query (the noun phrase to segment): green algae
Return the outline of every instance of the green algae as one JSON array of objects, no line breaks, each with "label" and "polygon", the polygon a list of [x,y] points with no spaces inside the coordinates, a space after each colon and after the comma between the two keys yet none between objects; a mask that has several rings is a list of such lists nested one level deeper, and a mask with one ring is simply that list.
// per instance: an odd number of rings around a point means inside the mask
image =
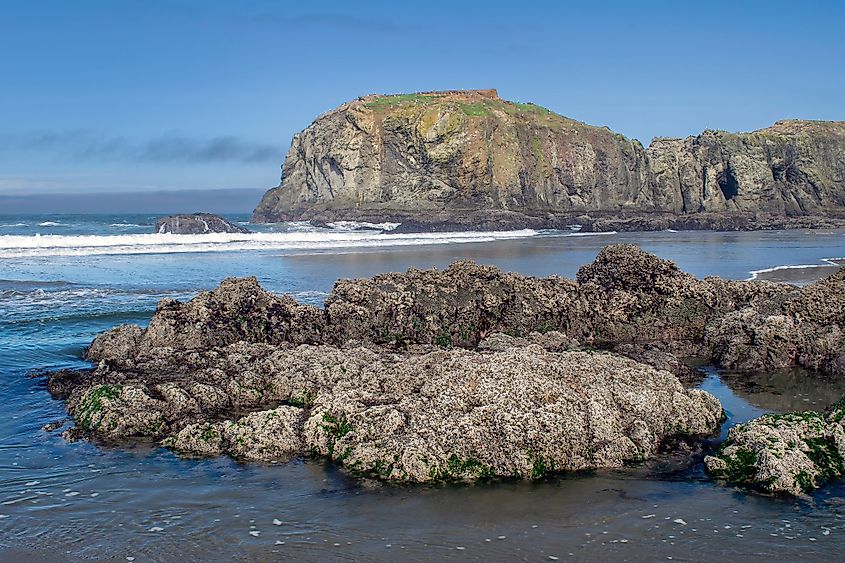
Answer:
[{"label": "green algae", "polygon": [[535,480],[540,479],[556,471],[556,463],[551,458],[547,458],[532,450],[527,451],[528,460],[531,465],[531,469],[530,478]]},{"label": "green algae", "polygon": [[496,476],[494,468],[474,458],[461,458],[457,453],[452,453],[447,460],[445,464],[432,465],[429,470],[429,476],[432,481],[437,482],[442,482],[489,480]]},{"label": "green algae", "polygon": [[287,399],[286,403],[291,406],[307,409],[311,408],[313,406],[315,398],[315,394],[305,389],[301,394],[293,395]]},{"label": "green algae", "polygon": [[93,420],[95,416],[103,410],[104,406],[104,401],[112,400],[119,397],[122,389],[121,385],[100,384],[93,387],[87,392],[78,406],[75,414],[80,426],[85,429],[92,430],[97,427]]},{"label": "green algae", "polygon": [[323,413],[322,417],[323,423],[322,427],[327,435],[327,446],[329,457],[333,457],[336,442],[343,438],[347,434],[353,431],[353,427],[345,415],[338,416],[328,413]]}]

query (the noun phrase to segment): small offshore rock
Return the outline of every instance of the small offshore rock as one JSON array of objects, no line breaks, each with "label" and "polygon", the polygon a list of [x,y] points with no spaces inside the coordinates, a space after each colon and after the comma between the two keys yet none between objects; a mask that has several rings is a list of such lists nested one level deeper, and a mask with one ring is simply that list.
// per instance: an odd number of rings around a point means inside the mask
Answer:
[{"label": "small offshore rock", "polygon": [[206,213],[197,213],[193,214],[184,214],[161,217],[157,219],[155,228],[157,233],[164,234],[197,234],[220,233],[233,233],[244,234],[251,233],[248,229],[233,223],[220,216]]},{"label": "small offshore rock", "polygon": [[62,427],[66,423],[66,419],[56,421],[52,422],[46,424],[41,427],[42,431],[47,432],[52,432]]}]

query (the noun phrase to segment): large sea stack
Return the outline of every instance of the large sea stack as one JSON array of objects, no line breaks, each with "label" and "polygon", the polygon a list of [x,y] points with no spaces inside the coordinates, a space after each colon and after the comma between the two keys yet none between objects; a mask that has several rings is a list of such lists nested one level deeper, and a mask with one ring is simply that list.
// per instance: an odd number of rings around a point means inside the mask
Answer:
[{"label": "large sea stack", "polygon": [[[359,98],[325,114],[294,138],[284,163],[281,184],[267,192],[253,214],[254,223],[287,220],[375,219],[460,226],[557,226],[579,214],[589,214],[582,224],[592,225],[590,217],[630,217],[637,214],[674,217],[692,214],[717,218],[684,220],[682,227],[754,228],[762,226],[760,214],[787,216],[816,215],[845,210],[845,122],[785,121],[752,133],[710,131],[684,139],[657,138],[648,148],[605,127],[591,126],[554,113],[538,105],[505,101],[493,90],[471,90],[384,96],[372,95]],[[666,227],[660,222],[650,228]]]}]

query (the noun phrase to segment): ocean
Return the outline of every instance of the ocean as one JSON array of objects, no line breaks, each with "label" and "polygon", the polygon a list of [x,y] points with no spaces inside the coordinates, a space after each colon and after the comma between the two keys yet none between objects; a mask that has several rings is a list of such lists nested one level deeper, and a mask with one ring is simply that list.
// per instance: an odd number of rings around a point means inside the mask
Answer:
[{"label": "ocean", "polygon": [[[338,278],[368,277],[381,272],[444,266],[457,259],[470,259],[529,275],[571,277],[607,243],[634,243],[696,275],[809,283],[836,270],[845,258],[845,231],[586,233],[570,231],[533,231],[403,234],[390,232],[391,225],[336,224],[320,229],[304,223],[256,226],[253,234],[167,235],[154,233],[155,216],[145,215],[0,215],[0,403],[0,539],[0,559],[75,560],[86,558],[176,561],[205,559],[408,560],[592,560],[829,559],[845,552],[845,485],[836,482],[803,499],[762,496],[711,482],[700,467],[671,459],[618,470],[570,474],[534,483],[506,481],[472,486],[404,487],[356,480],[322,461],[300,460],[284,464],[240,464],[228,458],[184,459],[146,442],[117,446],[66,441],[41,426],[67,417],[62,403],[51,399],[36,369],[84,366],[81,352],[97,333],[120,323],[147,323],[160,298],[188,299],[229,276],[256,276],[265,288],[320,305]],[[705,366],[708,375],[700,387],[718,395],[729,415],[722,434],[729,426],[765,413],[824,407],[845,393],[845,383],[795,371],[739,377]],[[228,219],[246,224],[248,216],[235,214]]]}]

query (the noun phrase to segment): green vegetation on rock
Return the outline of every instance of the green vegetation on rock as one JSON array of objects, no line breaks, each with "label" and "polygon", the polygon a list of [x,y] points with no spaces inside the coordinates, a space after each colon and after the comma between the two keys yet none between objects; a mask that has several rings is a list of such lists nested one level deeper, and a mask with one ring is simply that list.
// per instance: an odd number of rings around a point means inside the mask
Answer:
[{"label": "green vegetation on rock", "polygon": [[353,430],[352,426],[347,419],[346,415],[336,416],[330,413],[323,413],[322,417],[323,423],[323,429],[326,433],[328,438],[327,445],[329,457],[333,457],[336,442],[338,441]]},{"label": "green vegetation on rock", "polygon": [[301,394],[293,395],[286,401],[289,405],[301,408],[310,408],[314,405],[315,394],[305,389]]},{"label": "green vegetation on rock", "polygon": [[556,466],[554,460],[545,457],[534,451],[528,451],[527,455],[531,468],[530,478],[535,480],[540,479],[555,472]]},{"label": "green vegetation on rock", "polygon": [[119,397],[121,392],[121,387],[118,383],[113,385],[107,384],[101,384],[93,387],[89,390],[80,402],[74,414],[80,426],[85,429],[92,430],[97,426],[94,422],[95,416],[103,411],[104,405],[104,401],[113,400]]}]

